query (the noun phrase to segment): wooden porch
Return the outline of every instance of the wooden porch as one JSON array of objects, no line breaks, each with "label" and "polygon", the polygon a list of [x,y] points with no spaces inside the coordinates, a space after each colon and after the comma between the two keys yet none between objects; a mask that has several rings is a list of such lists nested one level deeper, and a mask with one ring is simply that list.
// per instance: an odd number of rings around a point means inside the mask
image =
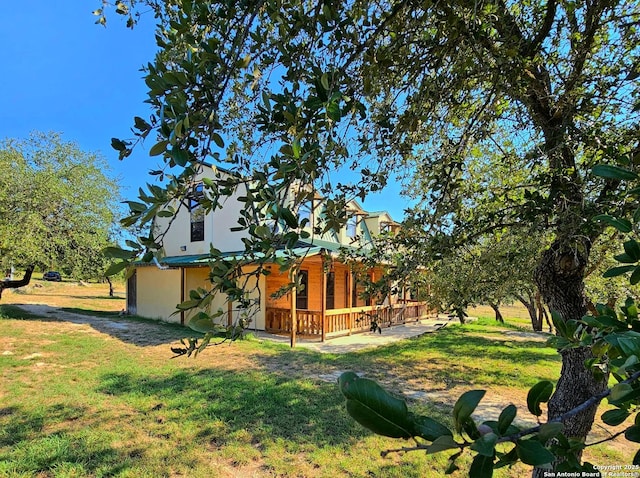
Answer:
[{"label": "wooden porch", "polygon": [[291,278],[287,272],[272,270],[266,277],[265,332],[277,334],[286,334],[291,336],[291,345],[295,346],[296,335],[324,340],[329,338],[370,331],[373,320],[382,328],[417,321],[427,317],[430,311],[426,303],[414,301],[407,297],[406,287],[398,288],[399,293],[384,297],[367,295],[365,284],[384,276],[383,265],[367,269],[357,264],[348,265],[335,260],[328,254],[321,254],[304,258],[297,273],[301,287],[282,295],[277,292],[290,283]]},{"label": "wooden porch", "polygon": [[[410,302],[384,306],[380,305],[324,310],[295,310],[296,322],[295,333],[301,336],[310,337],[315,337],[323,339],[370,331],[373,320],[382,328],[414,322],[429,317],[429,308],[425,303],[417,302]],[[266,332],[280,334],[292,334],[291,308],[266,307]]]}]

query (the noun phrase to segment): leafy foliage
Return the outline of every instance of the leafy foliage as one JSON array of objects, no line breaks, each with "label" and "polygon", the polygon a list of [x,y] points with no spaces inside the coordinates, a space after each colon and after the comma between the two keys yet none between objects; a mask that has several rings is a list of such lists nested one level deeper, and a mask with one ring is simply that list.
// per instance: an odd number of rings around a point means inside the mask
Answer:
[{"label": "leafy foliage", "polygon": [[[135,118],[132,139],[112,141],[123,159],[141,140],[151,140],[150,153],[161,158],[165,166],[152,174],[167,180],[165,188],[150,184],[130,206],[126,224],[149,224],[162,213],[171,216],[190,192],[201,161],[209,160],[230,170],[206,185],[201,204],[208,211],[219,208],[224,199],[237,193],[242,206],[236,230],[245,233],[245,258],[230,260],[214,250],[212,272],[215,291],[228,294],[230,300],[245,301],[242,265],[274,262],[283,269],[295,268],[295,256],[275,254],[278,249],[291,250],[301,236],[296,206],[323,194],[323,221],[317,233],[344,226],[346,200],[384,187],[390,173],[404,177],[418,203],[405,222],[405,233],[393,244],[412,260],[404,264],[428,266],[445,251],[510,227],[548,235],[551,243],[539,259],[533,278],[547,305],[559,313],[557,329],[568,331],[584,316],[584,278],[594,241],[610,225],[625,233],[633,230],[628,216],[637,206],[617,193],[634,176],[639,112],[636,68],[639,54],[638,4],[603,0],[582,3],[544,2],[313,2],[304,0],[228,2],[151,0],[118,4],[116,12],[129,17],[139,4],[151,7],[157,19],[158,55],[145,69],[152,115],[147,119]],[[604,378],[563,376],[550,400],[552,410],[577,407],[576,388],[603,389]],[[147,261],[162,256],[163,231],[153,231],[130,248]],[[588,348],[571,348],[563,353],[567,371],[576,370]],[[582,414],[568,434],[587,434],[594,409]],[[484,454],[473,463],[473,471],[485,476],[489,457]],[[537,446],[526,441],[515,454],[528,458]],[[581,452],[569,441],[559,444],[577,461]],[[342,180],[345,166],[358,178],[350,183]],[[268,220],[283,224],[281,232],[269,229]]]},{"label": "leafy foliage", "polygon": [[12,264],[19,266],[34,264],[42,268],[57,269],[78,279],[102,277],[107,264],[100,251],[108,245],[114,232],[115,215],[118,210],[119,191],[117,182],[108,176],[108,169],[103,159],[92,153],[83,152],[73,143],[64,142],[58,134],[35,133],[25,140],[9,139],[0,144],[0,168],[3,172],[0,178],[0,260],[5,268]]}]

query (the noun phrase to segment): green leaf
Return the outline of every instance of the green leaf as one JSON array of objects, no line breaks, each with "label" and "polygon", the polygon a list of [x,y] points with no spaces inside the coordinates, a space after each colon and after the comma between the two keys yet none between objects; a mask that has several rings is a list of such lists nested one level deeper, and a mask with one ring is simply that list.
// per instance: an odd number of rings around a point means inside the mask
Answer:
[{"label": "green leaf", "polygon": [[111,144],[112,148],[118,151],[122,151],[126,149],[127,147],[126,143],[121,140],[117,138],[111,138]]},{"label": "green leaf", "polygon": [[129,264],[129,262],[123,261],[125,262],[120,262],[112,264],[108,267],[104,274],[107,277],[114,275],[125,269]]},{"label": "green leaf", "polygon": [[554,387],[552,382],[548,381],[541,381],[529,390],[527,398],[527,405],[530,412],[535,416],[539,416],[543,413],[540,407],[540,403],[546,403],[551,396]]},{"label": "green leaf", "polygon": [[565,337],[567,336],[567,331],[566,324],[561,314],[553,310],[552,309],[551,313],[553,325],[560,336]]},{"label": "green leaf", "polygon": [[454,422],[456,427],[456,431],[460,432],[464,424],[469,418],[481,400],[484,396],[486,392],[485,390],[473,390],[464,393],[461,395],[454,406],[453,413]]},{"label": "green leaf", "polygon": [[428,454],[432,454],[440,452],[446,450],[451,449],[460,448],[460,444],[456,443],[452,436],[447,435],[443,435],[438,438],[432,442],[432,444],[427,447],[426,452]]},{"label": "green leaf", "polygon": [[640,338],[624,334],[624,331],[618,338],[618,345],[621,349],[624,354],[628,356],[640,356]]},{"label": "green leaf", "polygon": [[623,246],[626,253],[631,258],[635,261],[640,261],[640,244],[636,241],[632,239],[624,242]]},{"label": "green leaf", "polygon": [[157,143],[150,149],[149,154],[151,156],[156,156],[161,154],[165,152],[166,148],[170,141],[164,140]]},{"label": "green leaf", "polygon": [[267,111],[271,111],[271,105],[270,96],[268,92],[263,90],[262,93],[262,97],[263,103]]},{"label": "green leaf", "polygon": [[597,176],[610,179],[629,180],[634,180],[638,178],[637,174],[617,166],[601,164],[602,165],[597,165],[592,168],[593,174]]},{"label": "green leaf", "polygon": [[338,103],[334,101],[334,102],[329,103],[327,107],[327,113],[328,117],[334,121],[339,121],[341,117],[341,111]]},{"label": "green leaf", "polygon": [[135,201],[125,201],[125,202],[129,207],[132,212],[143,212],[147,210],[147,205],[143,203]]},{"label": "green leaf", "polygon": [[630,222],[626,219],[619,219],[609,215],[604,214],[602,215],[598,215],[593,218],[596,221],[603,222],[607,224],[624,233],[628,233],[632,231],[632,226]]},{"label": "green leaf", "polygon": [[502,454],[498,453],[499,461],[494,465],[494,469],[514,464],[518,461],[518,457],[515,445],[509,452]]},{"label": "green leaf", "polygon": [[224,142],[221,136],[217,133],[213,132],[211,135],[211,137],[214,142],[219,148],[223,148],[224,146]]},{"label": "green leaf", "polygon": [[618,383],[611,389],[610,398],[611,401],[618,401],[620,400],[633,391],[633,389],[631,385],[627,383]]},{"label": "green leaf", "polygon": [[288,226],[294,229],[298,227],[298,222],[294,214],[287,208],[281,208],[279,212],[281,216],[285,221]]},{"label": "green leaf", "polygon": [[125,250],[119,247],[110,247],[103,248],[103,253],[106,257],[120,259],[129,260],[133,258],[137,255],[137,251]]},{"label": "green leaf", "polygon": [[625,421],[631,414],[626,410],[620,409],[612,409],[614,410],[609,410],[603,413],[601,417],[602,421],[606,424],[610,426],[615,426],[619,425]]},{"label": "green leaf", "polygon": [[618,262],[630,264],[637,262],[637,259],[625,253],[622,254],[616,255],[615,254],[614,259]]},{"label": "green leaf", "polygon": [[517,414],[517,408],[512,404],[504,408],[501,413],[498,420],[498,432],[503,436],[509,428],[515,418]]},{"label": "green leaf", "polygon": [[184,167],[189,160],[189,155],[188,151],[180,148],[173,148],[171,151],[171,156],[176,164],[176,165]]},{"label": "green leaf", "polygon": [[548,422],[540,426],[540,430],[537,436],[537,438],[541,443],[546,444],[550,440],[555,437],[563,431],[564,427],[563,423],[557,422]]},{"label": "green leaf", "polygon": [[452,432],[445,426],[429,417],[417,416],[413,420],[413,426],[412,435],[417,436],[429,441],[433,441],[442,436],[452,436]]},{"label": "green leaf", "polygon": [[479,454],[474,459],[470,467],[469,472],[469,478],[488,478],[492,477],[493,471],[493,457],[490,457]]},{"label": "green leaf", "polygon": [[410,420],[406,404],[404,401],[391,396],[374,381],[358,377],[354,372],[344,372],[339,379],[339,385],[343,394],[347,399],[347,412],[360,424],[377,434],[395,438],[411,438],[413,426]]},{"label": "green leaf", "polygon": [[470,448],[475,451],[476,451],[481,455],[489,457],[493,457],[495,453],[495,448],[497,441],[499,437],[494,433],[488,433],[475,440],[472,444]]},{"label": "green leaf", "polygon": [[321,84],[325,91],[328,91],[330,87],[329,82],[328,75],[327,73],[323,73],[321,77]]},{"label": "green leaf", "polygon": [[640,266],[636,266],[636,268],[631,275],[629,279],[629,281],[631,285],[635,285],[639,283],[640,281]]},{"label": "green leaf", "polygon": [[516,444],[516,452],[521,461],[526,464],[534,466],[539,466],[551,463],[555,458],[553,454],[547,449],[536,439],[529,439],[527,440],[519,440]]},{"label": "green leaf", "polygon": [[636,266],[632,265],[628,265],[626,266],[621,266],[612,268],[607,270],[603,275],[603,277],[608,278],[615,277],[636,269]]},{"label": "green leaf", "polygon": [[197,314],[193,317],[187,322],[187,326],[191,329],[197,332],[204,333],[208,333],[217,332],[220,328],[220,326],[216,326],[213,322],[211,318],[205,313],[202,312]]},{"label": "green leaf", "polygon": [[640,426],[636,425],[634,425],[630,427],[625,431],[625,438],[631,442],[640,443]]},{"label": "green leaf", "polygon": [[179,310],[188,310],[198,306],[201,300],[197,299],[193,299],[193,300],[184,301],[176,306]]}]

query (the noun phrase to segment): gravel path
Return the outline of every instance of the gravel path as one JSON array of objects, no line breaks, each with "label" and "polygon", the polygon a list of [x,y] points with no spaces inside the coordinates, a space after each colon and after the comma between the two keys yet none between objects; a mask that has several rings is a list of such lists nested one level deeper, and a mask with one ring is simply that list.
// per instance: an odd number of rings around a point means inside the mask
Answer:
[{"label": "gravel path", "polygon": [[16,305],[31,314],[40,316],[51,320],[62,321],[79,325],[88,325],[97,331],[114,337],[125,342],[140,346],[152,346],[171,343],[185,335],[173,331],[169,334],[166,327],[159,327],[155,322],[134,321],[124,318],[120,319],[105,317],[99,317],[69,312],[61,309],[42,304],[20,304]]}]

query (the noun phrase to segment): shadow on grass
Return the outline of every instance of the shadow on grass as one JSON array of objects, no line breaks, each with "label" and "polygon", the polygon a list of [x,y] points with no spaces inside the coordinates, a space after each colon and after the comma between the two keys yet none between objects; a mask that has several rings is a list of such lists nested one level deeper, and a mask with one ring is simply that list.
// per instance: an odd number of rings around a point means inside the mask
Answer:
[{"label": "shadow on grass", "polygon": [[[61,307],[59,310],[72,313],[96,317],[118,318],[122,318],[119,311],[106,311],[76,307]],[[131,318],[129,315],[125,318]]]},{"label": "shadow on grass", "polygon": [[[183,427],[194,427],[201,430],[199,436],[209,443],[226,444],[233,440],[234,435],[250,433],[251,443],[265,446],[281,439],[299,446],[310,445],[314,448],[342,444],[350,444],[367,433],[346,415],[344,398],[336,386],[309,381],[295,380],[259,371],[249,371],[241,372],[209,369],[195,372],[181,371],[166,377],[155,378],[126,374],[107,374],[102,377],[103,384],[97,391],[128,401],[143,396],[155,404],[147,413],[153,418],[157,416],[170,417],[180,422]],[[206,427],[214,422],[216,426]]]},{"label": "shadow on grass", "polygon": [[135,316],[127,316],[119,317],[117,313],[97,311],[79,308],[57,308],[40,304],[17,304],[1,306],[0,311],[0,316],[21,320],[45,321],[50,322],[68,322],[78,324],[86,324],[98,331],[118,339],[124,342],[139,346],[154,346],[172,343],[189,336],[197,337],[202,335],[180,325],[142,318]]},{"label": "shadow on grass", "polygon": [[255,357],[264,367],[277,373],[281,370],[300,375],[312,370],[317,374],[340,370],[354,370],[376,380],[426,381],[447,388],[465,384],[492,385],[527,388],[542,380],[557,381],[561,360],[560,355],[542,341],[529,339],[525,333],[515,338],[498,329],[485,330],[476,326],[451,326],[432,333],[403,340],[371,349],[341,354],[322,354],[300,350],[282,350],[275,354]]},{"label": "shadow on grass", "polygon": [[[20,407],[12,407],[0,409],[0,476],[52,476],[51,473],[72,476],[84,476],[93,475],[98,470],[109,475],[116,474],[126,469],[128,455],[81,433],[71,431],[58,425],[82,419],[88,412],[86,408],[62,404],[58,404],[47,407],[43,407],[28,412]],[[58,429],[54,432],[47,433],[45,428],[52,425]]]},{"label": "shadow on grass", "polygon": [[[545,371],[554,364],[560,365],[562,357],[542,341],[522,339],[514,340],[507,335],[492,332],[488,333],[463,326],[444,328],[437,333],[414,338],[391,344],[385,347],[353,354],[351,360],[361,363],[365,362],[378,363],[383,359],[391,367],[413,362],[420,366],[420,360],[429,362],[432,367],[416,367],[417,373],[425,373],[425,368],[430,373],[429,380],[453,385],[467,383],[481,383],[485,385],[518,386],[529,387],[541,380],[557,380],[557,375],[550,371],[550,376],[529,376],[526,370],[533,367],[542,367]],[[514,367],[520,370],[515,372]],[[481,382],[477,379],[482,376]]]}]

